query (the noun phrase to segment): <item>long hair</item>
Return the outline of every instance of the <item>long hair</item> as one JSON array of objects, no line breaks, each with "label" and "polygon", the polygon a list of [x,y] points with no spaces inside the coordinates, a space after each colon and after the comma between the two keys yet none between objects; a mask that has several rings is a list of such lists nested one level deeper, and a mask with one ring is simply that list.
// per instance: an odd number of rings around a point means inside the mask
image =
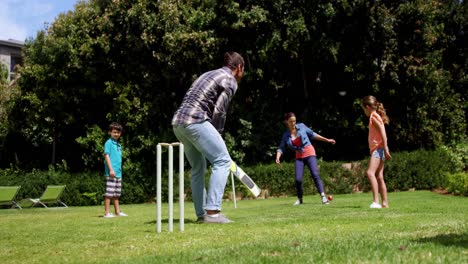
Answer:
[{"label": "long hair", "polygon": [[389,118],[386,113],[386,111],[382,103],[377,100],[376,97],[372,96],[373,95],[368,95],[363,98],[362,97],[361,104],[363,107],[369,106],[373,109],[381,116],[383,121],[385,124],[389,124]]}]

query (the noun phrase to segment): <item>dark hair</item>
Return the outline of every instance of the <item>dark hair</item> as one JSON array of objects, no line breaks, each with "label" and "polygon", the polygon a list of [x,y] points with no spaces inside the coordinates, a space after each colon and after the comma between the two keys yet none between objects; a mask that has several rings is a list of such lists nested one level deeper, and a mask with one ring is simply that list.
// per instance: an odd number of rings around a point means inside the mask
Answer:
[{"label": "dark hair", "polygon": [[364,107],[369,106],[375,110],[381,116],[383,121],[385,124],[389,124],[389,117],[387,116],[386,111],[382,103],[377,100],[376,97],[372,96],[373,95],[369,95],[362,98],[361,103],[362,106]]},{"label": "dark hair", "polygon": [[121,124],[117,122],[112,122],[109,126],[108,131],[111,132],[112,130],[116,130],[120,132],[122,132],[123,128]]},{"label": "dark hair", "polygon": [[242,56],[239,53],[235,52],[226,52],[224,55],[224,62],[223,66],[230,67],[228,68],[233,69],[237,68],[237,66],[244,66],[244,60]]},{"label": "dark hair", "polygon": [[294,116],[295,117],[296,115],[292,112],[288,112],[284,114],[283,119],[282,121],[286,122],[284,121],[290,120],[288,119]]}]

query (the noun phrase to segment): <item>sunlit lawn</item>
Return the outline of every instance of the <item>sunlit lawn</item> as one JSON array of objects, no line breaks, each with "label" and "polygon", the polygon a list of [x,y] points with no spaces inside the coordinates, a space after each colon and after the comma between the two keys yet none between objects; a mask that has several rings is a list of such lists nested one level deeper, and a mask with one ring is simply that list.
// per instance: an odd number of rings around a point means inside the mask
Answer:
[{"label": "sunlit lawn", "polygon": [[178,232],[178,204],[175,204],[174,233],[167,232],[167,204],[163,209],[163,233],[156,233],[155,204],[123,205],[123,210],[130,216],[110,219],[102,218],[103,207],[71,207],[67,209],[0,209],[0,263],[7,263],[227,263],[468,263],[468,198],[442,195],[426,191],[389,193],[391,209],[369,209],[371,194],[336,195],[333,204],[326,206],[321,204],[318,196],[306,196],[302,206],[293,207],[294,197],[238,201],[235,210],[232,202],[224,202],[222,211],[236,223],[225,225],[196,224],[192,203],[185,203],[185,233]]}]

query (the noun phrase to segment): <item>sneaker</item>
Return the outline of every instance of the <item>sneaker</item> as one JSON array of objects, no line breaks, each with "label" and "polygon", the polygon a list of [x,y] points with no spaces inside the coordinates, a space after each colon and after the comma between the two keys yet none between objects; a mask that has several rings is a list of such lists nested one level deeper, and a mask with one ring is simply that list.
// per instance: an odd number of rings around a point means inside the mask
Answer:
[{"label": "sneaker", "polygon": [[330,204],[329,200],[326,198],[328,197],[322,196],[322,204],[326,204],[326,205]]},{"label": "sneaker", "polygon": [[123,212],[120,212],[116,215],[119,216],[125,216],[123,217],[129,216]]},{"label": "sneaker", "polygon": [[233,222],[230,220],[224,215],[220,213],[219,213],[215,215],[204,215],[204,223],[210,223],[225,224]]},{"label": "sneaker", "polygon": [[116,216],[111,213],[108,213],[106,214],[102,217],[107,218],[112,218]]},{"label": "sneaker", "polygon": [[373,202],[370,206],[370,208],[375,209],[379,209],[383,207],[378,203]]},{"label": "sneaker", "polygon": [[293,205],[293,206],[297,206],[302,204],[302,201],[298,199]]}]

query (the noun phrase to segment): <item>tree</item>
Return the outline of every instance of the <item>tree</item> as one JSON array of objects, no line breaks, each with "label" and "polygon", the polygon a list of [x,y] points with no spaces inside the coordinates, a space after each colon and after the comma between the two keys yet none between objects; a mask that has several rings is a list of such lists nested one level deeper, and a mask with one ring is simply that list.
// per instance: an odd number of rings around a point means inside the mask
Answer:
[{"label": "tree", "polygon": [[246,61],[246,74],[232,103],[225,134],[231,153],[245,163],[272,162],[283,128],[280,119],[284,112],[294,111],[301,120],[318,132],[337,139],[338,143],[333,147],[316,144],[325,159],[359,159],[367,154],[366,121],[358,102],[364,95],[375,94],[387,107],[392,122],[388,130],[393,150],[409,150],[417,148],[431,148],[463,140],[466,134],[466,107],[459,107],[466,104],[466,54],[466,49],[460,32],[466,28],[466,6],[464,2],[444,0],[380,1],[352,0],[329,2],[316,0],[238,1],[229,0],[213,1],[90,0],[77,2],[74,11],[61,15],[50,26],[26,43],[24,64],[18,84],[20,92],[11,102],[8,112],[8,123],[2,154],[17,153],[2,160],[3,167],[16,158],[22,167],[44,168],[51,163],[66,160],[72,170],[102,170],[102,144],[107,136],[106,129],[110,121],[119,121],[125,126],[122,139],[126,170],[132,172],[139,181],[151,185],[148,175],[153,174],[156,142],[175,140],[170,123],[172,116],[190,85],[200,73],[221,66],[223,52],[230,50],[240,51]]}]

